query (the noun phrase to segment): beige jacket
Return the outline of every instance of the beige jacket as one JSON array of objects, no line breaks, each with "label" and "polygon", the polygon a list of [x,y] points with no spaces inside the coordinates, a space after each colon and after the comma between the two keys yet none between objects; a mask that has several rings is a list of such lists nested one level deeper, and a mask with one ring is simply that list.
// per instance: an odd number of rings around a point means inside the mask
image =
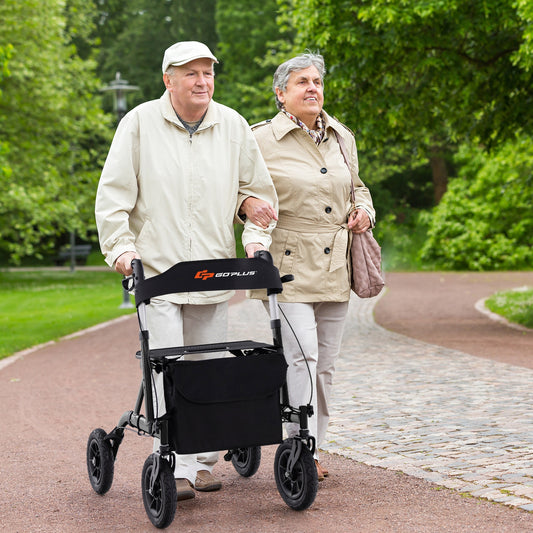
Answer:
[{"label": "beige jacket", "polygon": [[[348,252],[350,237],[346,224],[351,210],[350,193],[350,175],[333,130],[341,135],[351,156],[351,170],[356,190],[356,205],[365,209],[374,224],[375,214],[370,193],[358,176],[358,163],[355,139],[349,130],[324,112],[327,134],[318,147],[309,135],[281,112],[272,119],[254,126],[253,130],[277,191],[279,202],[279,220],[272,236],[272,244],[270,248],[275,264],[283,275],[293,273],[295,280],[286,284],[278,300],[292,302],[339,302],[349,300],[350,293]],[[251,291],[250,297],[266,298],[264,291]]]},{"label": "beige jacket", "polygon": [[[243,200],[249,196],[261,197],[277,209],[277,197],[269,174],[248,124],[236,111],[212,101],[200,128],[191,136],[178,119],[171,105],[169,95],[166,91],[160,99],[144,103],[129,112],[119,124],[103,169],[97,192],[95,213],[101,247],[108,264],[112,266],[120,254],[134,250],[141,256],[147,277],[163,272],[177,262],[205,259],[235,257],[234,222],[242,222],[237,214]],[[166,298],[177,303],[217,303],[231,298],[232,291],[175,294]],[[247,220],[243,233],[243,244],[257,242],[269,247],[271,240],[270,234],[274,225],[265,231]]]}]

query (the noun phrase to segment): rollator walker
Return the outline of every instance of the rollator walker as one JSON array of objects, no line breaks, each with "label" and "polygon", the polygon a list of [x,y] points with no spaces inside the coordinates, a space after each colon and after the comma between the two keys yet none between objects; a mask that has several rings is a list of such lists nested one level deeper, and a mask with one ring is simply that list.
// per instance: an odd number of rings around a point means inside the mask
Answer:
[{"label": "rollator walker", "polygon": [[[149,455],[144,464],[141,483],[144,506],[150,521],[158,528],[165,528],[173,522],[177,506],[177,494],[174,474],[175,452],[179,454],[199,453],[209,451],[228,450],[223,459],[231,462],[240,476],[249,477],[257,472],[261,458],[261,445],[279,444],[275,455],[274,474],[277,488],[284,502],[294,510],[304,510],[314,503],[318,486],[317,472],[313,457],[316,443],[308,428],[308,417],[313,415],[312,405],[290,407],[286,378],[287,365],[284,357],[276,294],[282,293],[282,283],[292,280],[292,275],[281,278],[268,251],[259,251],[254,258],[195,261],[178,263],[160,275],[145,279],[141,260],[132,260],[133,276],[123,280],[124,288],[134,292],[140,331],[140,351],[135,355],[141,360],[142,380],[134,409],[125,412],[114,429],[108,433],[99,427],[90,434],[87,446],[87,468],[90,482],[96,493],[103,495],[111,488],[114,474],[114,463],[126,429],[130,426],[140,434],[160,438],[159,450]],[[248,340],[155,349],[150,349],[146,310],[151,298],[172,293],[206,291],[255,289],[267,289],[273,342],[269,344]],[[153,372],[163,374],[166,413],[159,417],[154,411],[154,402],[158,401],[153,380]],[[283,440],[283,422],[299,422],[299,433],[294,437]],[[219,357],[198,361],[185,360],[185,354],[220,353]]]}]

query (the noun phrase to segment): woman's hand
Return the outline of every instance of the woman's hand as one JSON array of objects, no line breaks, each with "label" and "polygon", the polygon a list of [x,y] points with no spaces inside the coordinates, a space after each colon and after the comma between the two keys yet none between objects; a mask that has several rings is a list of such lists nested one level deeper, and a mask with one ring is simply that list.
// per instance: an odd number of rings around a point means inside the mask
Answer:
[{"label": "woman's hand", "polygon": [[364,209],[357,209],[350,214],[348,221],[348,227],[352,232],[357,233],[363,233],[370,229],[371,225],[370,220],[368,215]]},{"label": "woman's hand", "polygon": [[239,214],[244,214],[248,220],[249,220],[254,224],[264,229],[267,229],[272,219],[278,220],[277,214],[274,208],[266,201],[251,196],[247,198],[242,202]]}]

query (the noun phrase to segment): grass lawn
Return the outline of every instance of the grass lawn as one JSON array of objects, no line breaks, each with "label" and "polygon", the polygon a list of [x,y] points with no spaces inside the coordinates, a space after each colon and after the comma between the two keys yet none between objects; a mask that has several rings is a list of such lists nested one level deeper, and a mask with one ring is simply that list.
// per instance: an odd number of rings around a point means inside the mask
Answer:
[{"label": "grass lawn", "polygon": [[487,299],[485,303],[486,307],[491,311],[505,317],[505,318],[510,321],[533,329],[533,289],[528,288],[496,293]]},{"label": "grass lawn", "polygon": [[2,304],[0,311],[0,359],[19,351],[66,335],[125,314],[132,313],[135,309],[119,309],[123,297],[120,275],[111,271],[90,271],[77,269],[74,273],[67,270],[10,271],[0,271],[0,300]]},{"label": "grass lawn", "polygon": [[[0,359],[27,348],[47,342],[134,311],[134,309],[120,309],[123,297],[120,275],[109,270],[93,271],[78,269],[74,272],[67,270],[0,271],[0,297],[2,304],[0,311]],[[533,329],[533,289],[529,288],[519,291],[511,291],[493,294],[486,302],[487,308],[514,322]]]}]

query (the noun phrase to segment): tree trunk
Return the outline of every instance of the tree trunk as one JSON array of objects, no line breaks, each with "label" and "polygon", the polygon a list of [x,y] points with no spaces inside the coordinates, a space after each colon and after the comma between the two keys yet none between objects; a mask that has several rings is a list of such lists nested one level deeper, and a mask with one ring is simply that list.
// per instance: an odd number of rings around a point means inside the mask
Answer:
[{"label": "tree trunk", "polygon": [[437,206],[447,189],[448,177],[448,171],[445,159],[444,158],[442,149],[434,145],[430,150],[430,157],[429,159],[432,172],[432,178],[434,190],[434,198],[435,204]]}]

